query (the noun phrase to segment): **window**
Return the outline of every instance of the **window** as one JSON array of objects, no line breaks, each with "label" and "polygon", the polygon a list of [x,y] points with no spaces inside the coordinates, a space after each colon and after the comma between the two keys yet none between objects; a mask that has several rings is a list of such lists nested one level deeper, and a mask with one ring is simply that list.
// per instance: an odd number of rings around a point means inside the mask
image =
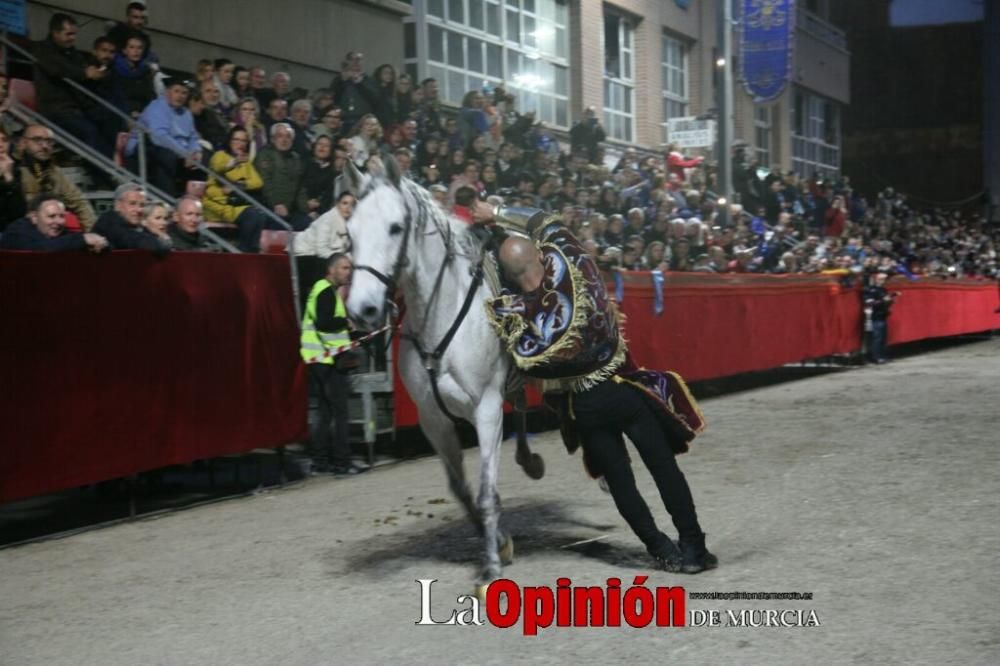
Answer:
[{"label": "window", "polygon": [[468,90],[493,87],[505,80],[510,92],[517,96],[519,111],[536,111],[538,119],[554,126],[569,128],[568,43],[567,33],[569,20],[567,0],[415,0],[413,16],[407,22],[415,25],[415,33],[427,35],[426,46],[412,57],[407,51],[407,66],[421,70],[421,77],[431,76],[438,80],[442,100],[458,105]]},{"label": "window", "polygon": [[840,105],[835,102],[801,89],[795,89],[792,109],[792,155],[793,169],[799,174],[807,177],[815,173],[826,176],[839,174],[840,164]]},{"label": "window", "polygon": [[661,69],[662,75],[663,115],[662,122],[664,143],[668,142],[668,134],[667,123],[669,119],[688,115],[688,90],[687,49],[684,43],[671,37],[664,35],[662,41]]},{"label": "window", "polygon": [[609,12],[605,14],[604,51],[605,64],[604,85],[604,111],[606,132],[610,138],[628,142],[633,142],[634,114],[634,74],[633,70],[634,48],[634,27],[631,21],[623,16]]},{"label": "window", "polygon": [[771,108],[767,106],[756,106],[754,110],[755,144],[755,151],[758,162],[763,166],[768,167],[771,165],[770,157],[772,136]]}]

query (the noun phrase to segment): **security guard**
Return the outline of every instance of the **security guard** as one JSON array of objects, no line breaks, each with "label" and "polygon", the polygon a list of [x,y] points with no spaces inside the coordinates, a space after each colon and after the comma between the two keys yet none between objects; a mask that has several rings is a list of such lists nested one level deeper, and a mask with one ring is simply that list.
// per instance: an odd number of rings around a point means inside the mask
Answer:
[{"label": "security guard", "polygon": [[[327,260],[325,277],[314,284],[308,297],[302,324],[300,353],[307,366],[312,390],[319,400],[319,417],[311,435],[309,452],[314,462],[313,471],[322,473],[331,472],[336,476],[356,475],[368,469],[352,464],[348,434],[348,403],[350,392],[349,370],[356,365],[356,356],[349,352],[334,353],[340,348],[351,343],[349,327],[344,299],[338,294],[339,289],[350,284],[352,269],[351,259],[345,254],[336,252]],[[334,420],[334,432],[331,439],[331,420]]]}]

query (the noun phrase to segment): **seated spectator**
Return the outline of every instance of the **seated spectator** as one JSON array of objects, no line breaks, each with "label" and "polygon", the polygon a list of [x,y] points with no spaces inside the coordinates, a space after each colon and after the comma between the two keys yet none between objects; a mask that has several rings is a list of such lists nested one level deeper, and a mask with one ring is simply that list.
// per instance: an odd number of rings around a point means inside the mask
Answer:
[{"label": "seated spectator", "polygon": [[201,59],[196,63],[195,74],[195,80],[198,85],[205,82],[214,80],[215,74],[214,65],[212,60],[205,59]]},{"label": "seated spectator", "polygon": [[693,262],[690,253],[690,242],[685,237],[675,241],[672,248],[670,263],[670,271],[689,271],[693,270]]},{"label": "seated spectator", "polygon": [[330,209],[333,202],[335,178],[339,174],[335,171],[332,159],[333,145],[332,141],[326,136],[319,136],[313,144],[311,154],[305,161],[298,198],[298,210],[303,211],[313,220]]},{"label": "seated spectator", "polygon": [[176,209],[173,215],[173,223],[169,226],[168,231],[174,251],[210,251],[211,249],[207,240],[199,229],[203,221],[202,214],[202,202],[191,195],[185,195],[178,200]]},{"label": "seated spectator", "polygon": [[66,82],[72,81],[80,85],[103,79],[109,74],[108,70],[97,65],[87,63],[85,54],[75,48],[78,27],[75,19],[65,13],[56,13],[50,18],[48,38],[33,44],[32,52],[36,59],[34,74],[38,111],[52,121],[106,156],[112,156],[114,142],[120,124],[103,113],[95,113],[98,104]]},{"label": "seated spectator", "polygon": [[10,153],[11,137],[6,128],[0,123],[0,234],[11,223],[27,215],[27,207],[21,179],[21,169]]},{"label": "seated spectator", "polygon": [[286,123],[288,120],[288,102],[280,98],[272,98],[267,105],[264,117],[262,119],[265,129],[269,131],[272,126],[277,123]]},{"label": "seated spectator", "polygon": [[[276,99],[285,101],[287,110],[287,104],[290,100],[291,82],[291,78],[286,72],[276,72],[271,79],[272,87],[257,89],[256,96],[261,107],[266,109],[270,107],[271,102]],[[253,71],[250,78],[253,84]]]},{"label": "seated spectator", "polygon": [[163,202],[155,201],[146,204],[142,218],[142,227],[148,233],[154,236],[164,245],[169,247],[173,245],[172,239],[168,232],[168,227],[172,213],[171,207]]},{"label": "seated spectator", "polygon": [[225,113],[229,112],[238,102],[240,98],[232,87],[233,79],[236,67],[230,60],[224,58],[213,61],[215,74],[212,81],[219,90],[220,99],[218,104],[220,112]]},{"label": "seated spectator", "polygon": [[643,265],[645,270],[660,270],[662,271],[669,270],[669,265],[665,256],[665,244],[661,241],[657,240],[652,242],[647,246],[643,260]]},{"label": "seated spectator", "polygon": [[58,198],[50,194],[41,194],[34,198],[28,206],[28,215],[9,225],[0,238],[0,249],[13,250],[44,251],[42,252],[88,249],[93,252],[100,252],[108,247],[108,241],[101,234],[88,232],[82,233],[67,232],[65,228],[65,206]]},{"label": "seated spectator", "polygon": [[148,21],[147,9],[144,2],[129,2],[126,8],[125,22],[118,22],[108,31],[107,36],[114,44],[118,51],[124,50],[129,37],[137,34],[144,43],[144,51],[151,62],[156,63],[158,59],[153,52],[151,39],[146,29]]},{"label": "seated spectator", "polygon": [[[166,194],[175,195],[180,191],[178,180],[183,178],[184,173],[202,160],[202,150],[199,136],[195,128],[193,116],[186,106],[189,90],[185,82],[178,79],[171,79],[166,82],[166,92],[147,106],[138,119],[149,131],[149,145],[146,152],[148,181]],[[136,154],[137,133],[133,133],[126,148],[126,154],[133,158]]]},{"label": "seated spectator", "polygon": [[328,110],[336,107],[334,96],[332,90],[325,88],[319,88],[312,91],[309,97],[312,104],[312,116],[310,120],[310,124],[316,124],[320,122]]},{"label": "seated spectator", "polygon": [[114,208],[100,216],[94,228],[94,232],[106,238],[112,249],[136,249],[147,250],[160,254],[168,252],[171,246],[142,226],[146,197],[145,190],[138,183],[125,183],[116,189],[114,195]]},{"label": "seated spectator", "polygon": [[308,160],[313,153],[313,143],[316,136],[312,131],[310,123],[312,112],[312,103],[305,99],[298,99],[291,105],[290,124],[295,132],[293,148],[304,160]]},{"label": "seated spectator", "polygon": [[120,109],[133,117],[137,117],[156,96],[153,80],[154,73],[145,57],[145,43],[139,36],[133,36],[128,38],[124,49],[115,55],[112,65],[112,84],[116,101]]},{"label": "seated spectator", "polygon": [[249,86],[251,90],[251,94],[256,98],[259,106],[262,106],[260,100],[261,96],[268,90],[267,85],[267,74],[265,69],[256,65],[249,70]]},{"label": "seated spectator", "polygon": [[[203,200],[205,219],[210,222],[217,222],[237,225],[239,232],[239,246],[242,252],[259,253],[261,231],[265,224],[264,214],[249,205],[226,184],[218,181],[215,177],[209,177]],[[264,182],[248,152],[249,138],[245,129],[237,126],[230,130],[226,148],[218,151],[210,158],[209,168],[251,195],[263,191]]]},{"label": "seated spectator", "polygon": [[317,218],[303,231],[295,234],[291,246],[295,256],[314,256],[324,260],[336,253],[348,253],[350,249],[350,241],[347,230],[347,223],[353,212],[356,200],[353,194],[345,191],[338,198],[335,205]]},{"label": "seated spectator", "polygon": [[246,97],[241,99],[233,115],[233,124],[246,130],[250,139],[249,152],[251,160],[255,158],[258,152],[267,145],[267,132],[259,118],[259,105],[256,99],[252,97]]},{"label": "seated spectator", "polygon": [[9,112],[10,107],[14,100],[9,95],[9,84],[8,77],[2,72],[0,72],[0,127],[6,131],[9,139],[22,131],[24,125]]},{"label": "seated spectator", "polygon": [[303,172],[303,161],[292,148],[295,132],[287,123],[278,123],[272,126],[270,133],[270,144],[258,153],[253,163],[263,181],[263,195],[266,202],[276,214],[287,222],[296,230],[303,230],[311,221],[306,213],[297,209],[298,194]]},{"label": "seated spectator", "polygon": [[24,132],[22,143],[24,147],[23,159],[20,169],[24,200],[30,201],[40,194],[47,194],[59,199],[73,213],[84,230],[90,230],[95,224],[97,219],[94,210],[78,188],[68,180],[61,170],[52,162],[52,154],[55,143],[50,130],[42,125],[29,125]]},{"label": "seated spectator", "polygon": [[[212,152],[224,148],[228,134],[228,125],[219,114],[205,98],[201,91],[193,91],[190,96],[188,103],[188,109],[194,118],[195,128],[201,140],[202,148]],[[211,87],[213,83],[203,83],[202,87]]]},{"label": "seated spectator", "polygon": [[320,119],[321,122],[313,125],[311,129],[315,136],[328,136],[335,144],[340,140],[343,129],[342,120],[342,111],[338,106],[333,106],[326,109]]},{"label": "seated spectator", "polygon": [[365,114],[354,126],[349,137],[351,149],[351,158],[359,168],[363,168],[371,156],[378,154],[383,132],[381,125],[374,114]]},{"label": "seated spectator", "polygon": [[432,199],[444,210],[448,210],[447,199],[448,201],[448,188],[444,185],[440,183],[436,183],[429,186],[428,189],[430,191]]},{"label": "seated spectator", "polygon": [[407,147],[400,147],[393,151],[393,155],[399,166],[400,172],[403,177],[413,179],[412,167],[413,157],[412,153]]}]

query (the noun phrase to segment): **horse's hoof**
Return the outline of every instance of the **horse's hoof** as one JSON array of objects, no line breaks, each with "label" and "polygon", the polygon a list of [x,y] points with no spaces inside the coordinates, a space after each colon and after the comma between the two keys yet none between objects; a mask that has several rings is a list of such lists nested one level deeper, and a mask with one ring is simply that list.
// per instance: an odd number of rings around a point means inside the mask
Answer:
[{"label": "horse's hoof", "polygon": [[526,461],[517,460],[528,477],[536,481],[544,477],[545,471],[544,459],[538,453],[532,453]]},{"label": "horse's hoof", "polygon": [[508,535],[505,539],[500,548],[498,553],[502,564],[505,566],[512,564],[514,556],[514,543],[512,537]]}]

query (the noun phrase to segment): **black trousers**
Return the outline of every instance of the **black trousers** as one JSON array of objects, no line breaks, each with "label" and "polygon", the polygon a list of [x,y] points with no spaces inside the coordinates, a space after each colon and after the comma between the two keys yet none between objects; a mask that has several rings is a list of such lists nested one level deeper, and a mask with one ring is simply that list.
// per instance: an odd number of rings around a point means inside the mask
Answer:
[{"label": "black trousers", "polygon": [[648,506],[638,491],[622,435],[628,435],[654,480],[664,504],[682,540],[693,539],[701,534],[690,489],[679,467],[663,429],[651,405],[637,389],[608,380],[588,390],[572,395],[572,405],[582,445],[592,469],[604,475],[619,512],[650,552],[656,553],[664,544],[666,537],[657,527]]},{"label": "black trousers", "polygon": [[350,455],[348,402],[350,394],[350,379],[348,374],[340,372],[331,364],[312,363],[308,365],[309,380],[318,399],[319,409],[318,419],[311,436],[310,455],[320,461],[327,461],[336,466],[345,466],[351,463]]}]

